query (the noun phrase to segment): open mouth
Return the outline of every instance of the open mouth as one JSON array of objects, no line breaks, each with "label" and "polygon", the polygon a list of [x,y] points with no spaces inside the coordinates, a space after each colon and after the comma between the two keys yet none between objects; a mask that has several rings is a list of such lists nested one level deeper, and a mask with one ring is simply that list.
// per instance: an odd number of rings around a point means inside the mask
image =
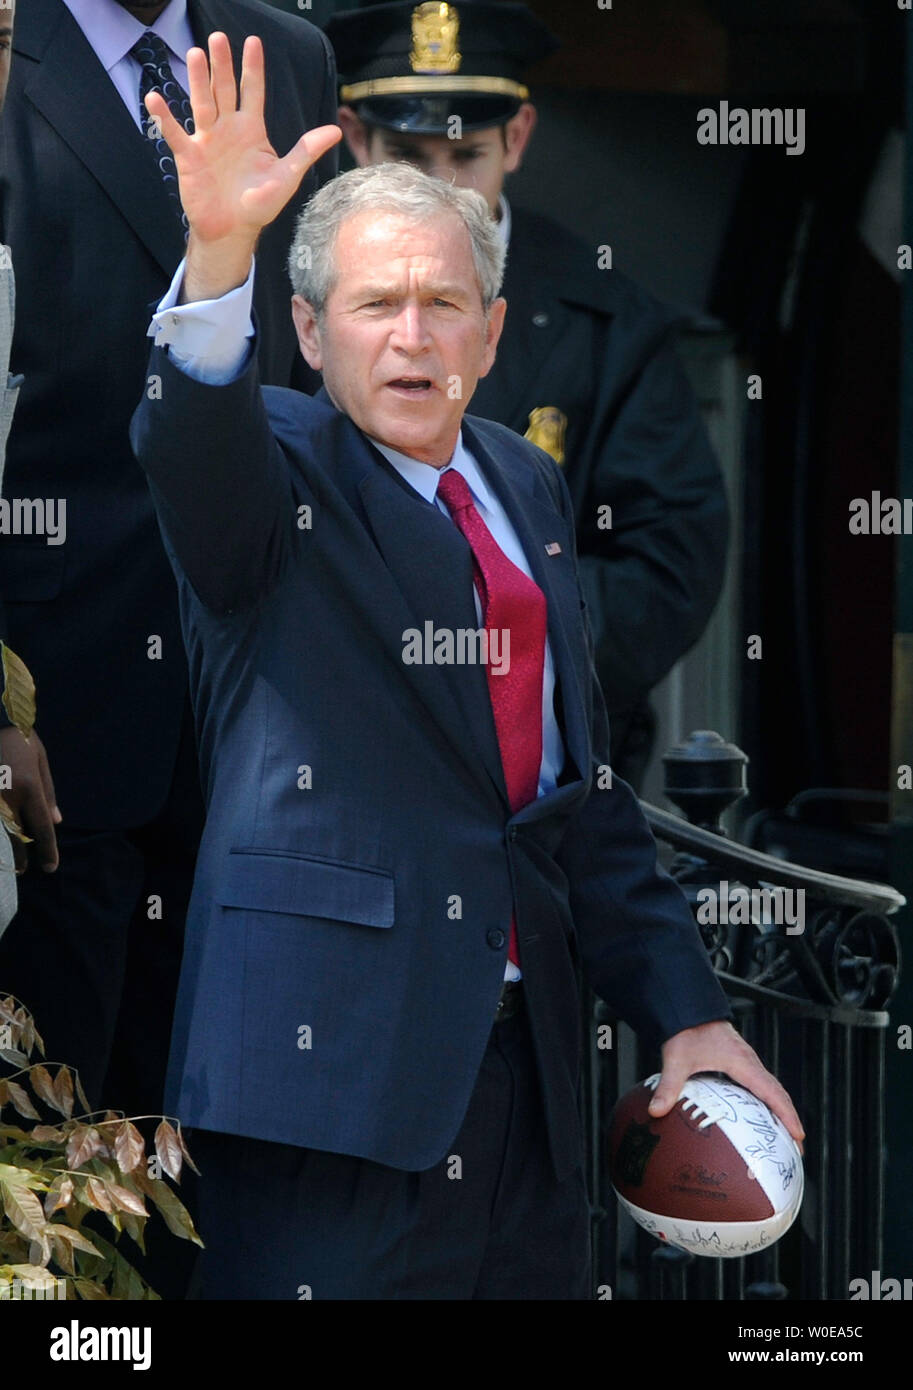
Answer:
[{"label": "open mouth", "polygon": [[434,389],[432,379],[419,377],[399,377],[387,383],[388,388],[410,395],[419,395],[429,392]]}]

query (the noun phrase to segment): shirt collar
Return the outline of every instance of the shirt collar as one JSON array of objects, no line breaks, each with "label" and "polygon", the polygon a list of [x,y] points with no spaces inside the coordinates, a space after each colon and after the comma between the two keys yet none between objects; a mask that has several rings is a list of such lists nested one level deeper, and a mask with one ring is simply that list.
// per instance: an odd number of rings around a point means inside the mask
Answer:
[{"label": "shirt collar", "polygon": [[134,43],[150,28],[164,41],[174,55],[184,62],[187,49],[193,44],[185,0],[173,0],[151,26],[145,26],[114,0],[65,0],[66,5],[107,72],[128,55]]},{"label": "shirt collar", "polygon": [[493,504],[491,491],[483,478],[478,465],[466,447],[461,431],[452,457],[446,468],[439,468],[422,462],[380,443],[374,439],[370,441],[391,464],[405,481],[430,503],[435,503],[438,484],[441,474],[451,467],[458,469],[466,481],[475,501],[487,510],[491,510]]}]

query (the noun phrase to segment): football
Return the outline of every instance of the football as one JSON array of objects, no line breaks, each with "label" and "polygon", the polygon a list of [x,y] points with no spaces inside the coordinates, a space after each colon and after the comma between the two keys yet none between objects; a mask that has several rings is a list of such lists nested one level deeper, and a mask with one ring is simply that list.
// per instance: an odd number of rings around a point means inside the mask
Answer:
[{"label": "football", "polygon": [[738,1257],[768,1248],[788,1230],[798,1213],[804,1188],[804,1170],[798,1146],[769,1108],[743,1086],[710,1074],[688,1079],[674,1108],[660,1119],[649,1116],[648,1107],[660,1078],[657,1074],[629,1090],[616,1104],[610,1121],[609,1144],[610,1178],[619,1200],[635,1221],[661,1241],[701,1256]]}]

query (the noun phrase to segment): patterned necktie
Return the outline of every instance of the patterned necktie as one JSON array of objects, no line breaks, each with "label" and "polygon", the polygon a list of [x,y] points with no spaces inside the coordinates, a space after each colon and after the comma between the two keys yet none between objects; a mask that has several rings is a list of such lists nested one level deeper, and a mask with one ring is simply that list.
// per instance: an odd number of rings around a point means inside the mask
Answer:
[{"label": "patterned necktie", "polygon": [[[502,633],[500,651],[510,656],[502,674],[498,674],[490,661],[485,669],[509,802],[514,814],[537,797],[542,754],[542,696],[547,624],[547,603],[542,590],[502,552],[475,506],[468,484],[460,472],[451,468],[440,475],[437,492],[472,549],[475,581],[480,597],[484,628]],[[510,929],[509,958],[519,965],[515,925],[512,917]]]},{"label": "patterned necktie", "polygon": [[171,113],[190,135],[195,132],[189,97],[176,79],[170,64],[168,47],[154,31],[146,31],[130,50],[130,54],[141,66],[139,97],[143,133],[153,150],[160,174],[187,236],[189,228],[181,203],[175,163],[169,146],[162,136],[158,125],[147,112],[144,99],[151,92],[157,92],[163,96]]}]

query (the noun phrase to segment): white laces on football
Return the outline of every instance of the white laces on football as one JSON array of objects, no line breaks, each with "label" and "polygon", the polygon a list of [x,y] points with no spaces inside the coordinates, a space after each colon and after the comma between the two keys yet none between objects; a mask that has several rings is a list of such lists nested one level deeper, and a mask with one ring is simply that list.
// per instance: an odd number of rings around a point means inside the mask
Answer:
[{"label": "white laces on football", "polygon": [[[686,1082],[678,1099],[684,1113],[691,1109],[691,1119],[700,1119],[698,1129],[704,1129],[717,1122],[732,1115],[732,1108],[730,1104],[712,1092],[705,1084],[697,1083],[700,1087],[699,1093]],[[655,1074],[645,1080],[644,1084],[655,1090],[660,1080],[660,1074]]]}]

